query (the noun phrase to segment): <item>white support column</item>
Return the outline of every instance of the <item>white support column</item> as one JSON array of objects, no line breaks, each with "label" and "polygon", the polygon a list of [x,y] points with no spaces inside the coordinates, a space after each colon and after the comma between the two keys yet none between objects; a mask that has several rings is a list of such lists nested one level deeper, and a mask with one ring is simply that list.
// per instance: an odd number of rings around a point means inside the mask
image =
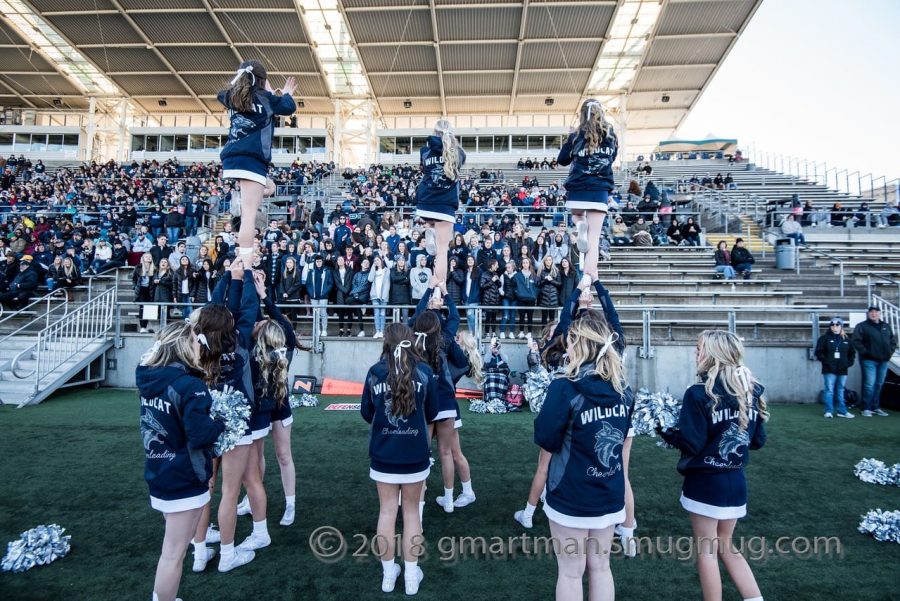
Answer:
[{"label": "white support column", "polygon": [[[126,152],[130,151],[130,140],[128,140],[127,125],[128,100],[123,98],[121,102],[120,111],[119,123],[117,155],[117,160],[124,162],[127,160]],[[129,142],[126,147],[126,140]]]},{"label": "white support column", "polygon": [[367,165],[376,163],[377,149],[377,138],[375,130],[374,108],[374,104],[370,99],[366,103],[366,115],[367,119],[366,124],[367,137],[366,142],[366,161]]},{"label": "white support column", "polygon": [[96,128],[96,97],[90,97],[89,102],[89,106],[88,121],[86,135],[86,141],[83,146],[84,152],[83,161],[89,162],[92,160],[94,147],[94,139]]},{"label": "white support column", "polygon": [[343,137],[343,121],[342,104],[340,100],[334,100],[334,109],[335,107],[332,138],[333,145],[332,150],[332,160],[338,165],[342,165]]}]

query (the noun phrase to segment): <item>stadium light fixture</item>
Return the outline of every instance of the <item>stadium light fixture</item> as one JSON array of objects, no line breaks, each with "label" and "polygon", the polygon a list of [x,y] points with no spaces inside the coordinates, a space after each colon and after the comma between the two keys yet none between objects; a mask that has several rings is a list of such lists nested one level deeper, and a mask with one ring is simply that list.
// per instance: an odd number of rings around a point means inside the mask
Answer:
[{"label": "stadium light fixture", "polygon": [[660,0],[624,0],[619,6],[610,29],[609,38],[604,42],[600,57],[589,84],[589,90],[627,90],[635,77],[637,70],[661,12]]},{"label": "stadium light fixture", "polygon": [[16,32],[32,46],[42,52],[57,68],[80,86],[87,95],[102,96],[119,96],[123,95],[116,85],[96,68],[65,40],[41,17],[34,12],[24,3],[19,0],[0,0],[0,11],[12,24]]},{"label": "stadium light fixture", "polygon": [[310,36],[312,49],[317,55],[322,66],[329,91],[333,96],[348,98],[369,98],[371,94],[356,48],[352,46],[350,31],[338,4],[338,0],[295,0]]},{"label": "stadium light fixture", "polygon": [[158,100],[158,105],[161,107],[167,107],[167,100],[164,98],[162,98]]},{"label": "stadium light fixture", "polygon": [[411,100],[405,100],[403,104],[404,109],[410,109],[412,108],[412,104]]},{"label": "stadium light fixture", "polygon": [[550,97],[547,97],[544,102],[546,106],[548,106],[549,107],[554,105],[554,98]]}]

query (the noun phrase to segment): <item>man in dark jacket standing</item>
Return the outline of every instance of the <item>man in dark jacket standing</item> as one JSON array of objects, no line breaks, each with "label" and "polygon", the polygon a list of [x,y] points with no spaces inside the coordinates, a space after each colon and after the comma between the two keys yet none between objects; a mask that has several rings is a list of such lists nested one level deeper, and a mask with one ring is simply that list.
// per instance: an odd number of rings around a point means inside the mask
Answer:
[{"label": "man in dark jacket standing", "polygon": [[849,412],[846,407],[844,393],[848,369],[855,362],[856,352],[853,346],[843,330],[843,320],[839,317],[833,317],[830,323],[829,330],[818,339],[815,350],[815,356],[822,364],[822,371],[824,383],[823,396],[824,410],[824,418],[829,419],[833,418],[834,413],[834,401],[837,400],[837,416],[844,418],[853,418],[856,416]]},{"label": "man in dark jacket standing", "polygon": [[20,259],[19,266],[19,272],[12,281],[9,286],[9,290],[0,294],[0,305],[8,308],[17,309],[26,304],[29,298],[33,297],[37,288],[39,279],[37,270],[32,267],[32,257],[29,255],[25,255]]},{"label": "man in dark jacket standing", "polygon": [[881,311],[879,307],[873,305],[868,308],[867,319],[856,326],[852,338],[852,342],[860,357],[863,379],[862,401],[864,409],[861,414],[865,417],[870,417],[874,415],[885,417],[889,415],[880,408],[880,402],[881,390],[885,380],[889,363],[894,352],[897,348],[897,338],[890,325],[881,320]]}]

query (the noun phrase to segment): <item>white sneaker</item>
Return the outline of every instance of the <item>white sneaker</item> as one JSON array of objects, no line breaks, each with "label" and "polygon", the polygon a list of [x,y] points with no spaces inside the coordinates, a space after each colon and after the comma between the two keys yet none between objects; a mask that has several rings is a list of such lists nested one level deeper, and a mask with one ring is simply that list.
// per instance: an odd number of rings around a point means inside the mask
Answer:
[{"label": "white sneaker", "polygon": [[195,550],[192,571],[196,573],[203,572],[206,567],[208,562],[213,559],[216,553],[215,549],[207,547],[205,547],[206,553],[204,558],[203,554],[198,555]]},{"label": "white sneaker", "polygon": [[364,331],[360,331],[357,335],[357,337],[365,337],[365,333]]},{"label": "white sneaker", "polygon": [[373,337],[374,338],[379,339],[384,337],[383,333],[381,332],[376,332]]},{"label": "white sneaker", "polygon": [[505,332],[501,332],[499,336],[500,339],[506,339],[506,334]]},{"label": "white sneaker", "polygon": [[284,513],[279,523],[282,526],[289,526],[293,524],[295,520],[295,505],[287,505]]},{"label": "white sneaker", "polygon": [[416,566],[415,570],[411,575],[408,571],[404,574],[405,586],[405,593],[408,595],[414,595],[418,592],[420,584],[424,577],[424,575],[420,567]]},{"label": "white sneaker", "polygon": [[578,287],[583,288],[588,288],[591,286],[592,282],[591,276],[587,274],[584,274],[579,282]]},{"label": "white sneaker", "polygon": [[220,543],[221,539],[220,532],[216,529],[214,525],[210,524],[207,529],[206,534],[206,542],[211,544]]},{"label": "white sneaker", "polygon": [[838,413],[836,417],[845,418],[851,419],[855,418],[855,415],[849,412],[849,411],[845,413]]},{"label": "white sneaker", "polygon": [[576,247],[580,253],[587,253],[589,249],[588,228],[587,221],[583,219],[576,224],[577,237],[576,235]]},{"label": "white sneaker", "polygon": [[218,567],[218,572],[227,572],[251,562],[255,557],[254,551],[242,549],[238,547],[232,557],[228,559],[221,555]]},{"label": "white sneaker", "polygon": [[251,514],[251,509],[249,499],[249,497],[245,495],[241,502],[236,506],[236,512],[238,516],[247,515]]},{"label": "white sneaker", "polygon": [[889,414],[880,408],[878,408],[873,411],[874,414],[878,416],[885,417],[889,416]]},{"label": "white sneaker", "polygon": [[828,419],[832,419],[833,418],[833,414],[831,412],[828,412],[824,413],[824,418]]},{"label": "white sneaker", "polygon": [[230,212],[232,216],[236,217],[240,217],[241,213],[241,195],[239,190],[233,190],[231,195],[230,208]]},{"label": "white sneaker", "polygon": [[524,331],[520,331],[518,335],[519,340],[520,339],[524,339],[525,337],[525,333]]},{"label": "white sneaker", "polygon": [[269,546],[271,543],[271,537],[267,534],[262,534],[252,533],[240,544],[235,548],[238,549],[253,551]]},{"label": "white sneaker", "polygon": [[864,417],[871,417],[873,416],[873,412],[868,410],[863,410],[860,414]]},{"label": "white sneaker", "polygon": [[454,505],[452,497],[439,496],[434,500],[443,508],[446,513],[452,513],[454,510]]},{"label": "white sneaker", "polygon": [[465,507],[474,502],[475,502],[476,498],[474,494],[461,493],[454,502],[454,507],[459,508]]},{"label": "white sneaker", "polygon": [[627,529],[623,528],[620,537],[620,543],[622,547],[624,557],[635,557],[637,554],[637,541],[634,536],[634,528],[629,528]]},{"label": "white sneaker", "polygon": [[401,572],[401,566],[395,563],[392,570],[383,574],[383,578],[381,588],[382,592],[388,593],[393,592],[397,579]]},{"label": "white sneaker", "polygon": [[521,525],[525,528],[529,529],[533,527],[533,518],[525,514],[524,510],[520,510],[515,512],[514,519]]},{"label": "white sneaker", "polygon": [[147,328],[140,328],[139,333],[148,333],[148,332]]},{"label": "white sneaker", "polygon": [[425,241],[425,249],[427,253],[431,256],[436,256],[437,252],[436,241],[435,233],[433,228],[426,228],[424,233]]}]

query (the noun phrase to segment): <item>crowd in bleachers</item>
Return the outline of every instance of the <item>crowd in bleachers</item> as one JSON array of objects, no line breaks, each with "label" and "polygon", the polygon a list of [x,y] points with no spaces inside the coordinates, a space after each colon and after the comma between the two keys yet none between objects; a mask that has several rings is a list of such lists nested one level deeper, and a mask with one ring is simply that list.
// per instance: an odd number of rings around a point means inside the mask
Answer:
[{"label": "crowd in bleachers", "polygon": [[[110,161],[48,171],[40,160],[33,162],[23,156],[11,156],[0,165],[3,175],[0,181],[0,302],[9,307],[17,307],[43,289],[72,288],[81,284],[85,275],[99,274],[136,261],[147,246],[164,237],[173,243],[195,235],[206,223],[206,217],[228,207],[232,187],[220,181],[220,165],[196,163],[183,165],[174,160],[162,162],[148,161],[121,164]],[[333,171],[334,165],[311,163],[295,163],[288,167],[272,170],[272,178],[289,194],[292,187],[306,185]]]}]

